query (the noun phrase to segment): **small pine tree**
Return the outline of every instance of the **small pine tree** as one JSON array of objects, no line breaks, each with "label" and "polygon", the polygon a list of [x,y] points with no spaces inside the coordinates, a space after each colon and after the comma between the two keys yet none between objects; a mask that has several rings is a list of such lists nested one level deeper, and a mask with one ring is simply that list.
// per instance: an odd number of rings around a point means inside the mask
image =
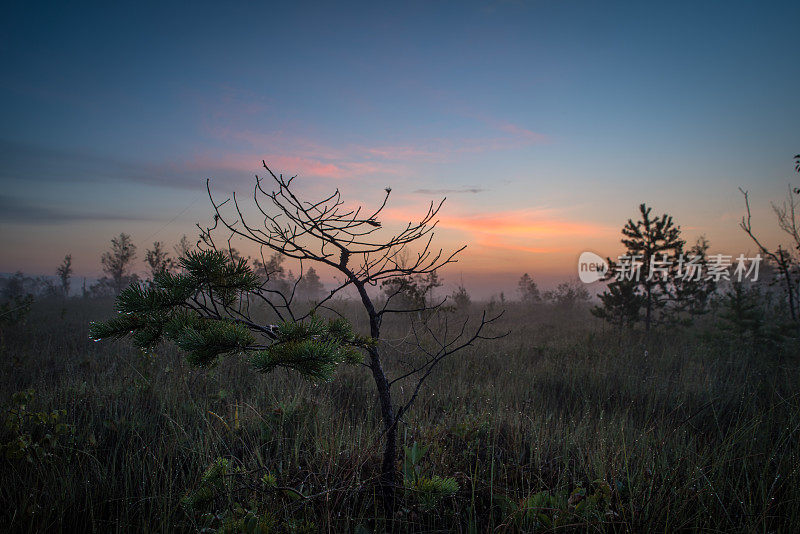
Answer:
[{"label": "small pine tree", "polygon": [[635,222],[630,218],[622,230],[624,237],[621,241],[626,248],[626,254],[631,256],[642,255],[642,275],[638,282],[643,298],[645,329],[649,330],[651,326],[656,320],[656,314],[667,305],[670,298],[667,280],[663,277],[648,277],[654,267],[653,262],[664,256],[675,258],[679,255],[685,242],[680,238],[680,228],[674,224],[672,217],[666,214],[656,217],[651,216],[652,209],[641,203],[639,207],[641,217],[639,221]]},{"label": "small pine tree", "polygon": [[598,296],[602,304],[591,309],[591,313],[596,316],[618,326],[632,326],[641,319],[641,312],[645,299],[639,290],[638,283],[623,279],[610,282],[606,291]]},{"label": "small pine tree", "polygon": [[541,302],[541,297],[540,292],[536,283],[528,273],[525,273],[520,279],[518,283],[518,291],[521,296],[521,301],[525,304],[531,304]]},{"label": "small pine tree", "polygon": [[443,282],[436,271],[425,275],[392,277],[382,282],[381,287],[387,299],[393,309],[404,310],[420,310],[426,307],[435,307],[438,303],[434,302],[433,293],[436,288],[442,286]]},{"label": "small pine tree", "polygon": [[291,293],[291,289],[286,272],[283,266],[284,258],[280,253],[275,252],[267,258],[262,260],[258,259],[253,261],[254,271],[262,281],[267,289],[274,291],[283,295],[287,295]]},{"label": "small pine tree", "polygon": [[462,282],[452,294],[451,298],[453,301],[455,307],[459,310],[468,310],[471,304],[471,298]]},{"label": "small pine tree", "polygon": [[146,255],[145,259],[150,271],[150,277],[152,282],[159,275],[174,268],[174,261],[169,257],[169,253],[165,250],[161,242],[157,241],[153,243],[153,248],[146,250]]},{"label": "small pine tree", "polygon": [[[631,325],[641,318],[645,324],[645,329],[649,330],[653,324],[666,320],[668,312],[667,306],[673,299],[671,287],[675,266],[674,261],[680,254],[685,243],[681,238],[680,229],[669,215],[653,216],[651,208],[642,203],[639,207],[640,219],[635,222],[630,218],[622,229],[623,237],[620,242],[625,246],[625,256],[635,260],[637,267],[635,272],[619,276],[621,264],[609,259],[610,268],[606,279],[615,279],[609,285],[607,291],[600,295],[601,306],[593,310],[594,314],[617,324]],[[661,264],[665,259],[673,261],[665,266]]]},{"label": "small pine tree", "polygon": [[[345,210],[338,190],[319,201],[303,201],[293,190],[295,177],[287,178],[276,174],[262,161],[274,190],[265,190],[265,181],[257,176],[254,203],[259,223],[249,222],[234,194],[232,201],[217,202],[208,190],[214,210],[213,225],[201,230],[201,240],[210,251],[192,252],[181,259],[182,273],[162,273],[151,288],[136,283],[124,291],[116,301],[120,315],[91,327],[95,338],[132,336],[140,346],[151,347],[162,338],[172,339],[197,365],[211,365],[226,354],[247,354],[254,368],[265,373],[279,366],[294,369],[311,379],[328,378],[338,363],[358,360],[363,348],[377,394],[375,399],[383,426],[383,451],[379,481],[382,500],[387,517],[393,516],[397,483],[398,423],[415,402],[427,378],[442,361],[478,341],[497,338],[486,331],[500,317],[483,314],[479,321],[448,330],[446,317],[442,317],[444,336],[440,338],[424,325],[417,332],[416,346],[422,351],[427,350],[429,340],[441,344],[423,366],[391,379],[385,372],[380,343],[383,322],[388,314],[403,312],[378,301],[369,289],[394,278],[417,279],[453,262],[463,248],[447,253],[430,248],[438,214],[443,202],[431,203],[425,216],[394,234],[383,233],[380,217],[392,191],[387,186],[382,204],[373,210]],[[340,274],[344,281],[300,317],[293,312],[291,299],[280,299],[266,289],[246,261],[218,251],[211,233],[228,232],[227,243],[235,235],[260,248],[292,258],[304,265],[323,266]],[[355,290],[369,323],[369,337],[354,334],[345,320],[323,321],[314,313],[347,288]],[[251,296],[285,321],[275,325],[259,325],[249,305]],[[421,244],[412,260],[402,266],[398,261],[405,250]],[[405,395],[393,397],[392,386],[400,379],[409,384]],[[423,320],[431,319],[431,306],[422,308]]]},{"label": "small pine tree", "polygon": [[136,256],[136,247],[128,234],[122,233],[111,240],[111,250],[103,253],[101,260],[103,270],[110,279],[108,282],[115,294],[119,294],[125,286],[129,284],[135,275],[130,274],[130,267],[132,262]]},{"label": "small pine tree", "polygon": [[297,291],[301,299],[307,301],[316,301],[320,299],[324,293],[324,286],[321,282],[319,277],[316,271],[313,267],[309,267],[301,276],[297,284]]},{"label": "small pine tree", "polygon": [[194,247],[188,237],[184,234],[176,245],[173,247],[177,258],[179,259],[188,256],[188,253],[194,249]]},{"label": "small pine tree", "polygon": [[[665,311],[665,320],[673,324],[689,325],[698,317],[708,312],[710,300],[716,289],[717,283],[714,278],[706,276],[709,262],[708,257],[709,242],[704,237],[700,237],[692,248],[687,253],[680,256],[682,263],[675,268],[669,288],[673,301]],[[691,261],[692,268],[687,267]]]},{"label": "small pine tree", "polygon": [[743,283],[736,281],[731,284],[730,289],[722,295],[722,310],[719,315],[723,322],[720,327],[724,331],[732,333],[740,340],[748,338],[757,341],[763,337],[765,324],[765,312],[761,305],[761,297],[756,288],[746,287]]},{"label": "small pine tree", "polygon": [[72,269],[72,264],[71,255],[67,254],[59,267],[57,268],[56,273],[59,278],[61,286],[61,290],[65,298],[68,297],[70,292],[70,283],[73,270]]}]

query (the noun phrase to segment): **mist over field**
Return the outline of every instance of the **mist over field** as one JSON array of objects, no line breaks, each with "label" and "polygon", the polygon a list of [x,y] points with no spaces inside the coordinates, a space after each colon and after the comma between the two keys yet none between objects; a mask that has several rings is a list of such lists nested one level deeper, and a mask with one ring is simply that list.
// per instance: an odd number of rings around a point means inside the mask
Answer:
[{"label": "mist over field", "polygon": [[0,307],[0,523],[7,532],[415,533],[420,532],[800,532],[800,152],[797,4],[598,2],[524,1],[369,3],[19,4],[7,7],[0,23]]}]

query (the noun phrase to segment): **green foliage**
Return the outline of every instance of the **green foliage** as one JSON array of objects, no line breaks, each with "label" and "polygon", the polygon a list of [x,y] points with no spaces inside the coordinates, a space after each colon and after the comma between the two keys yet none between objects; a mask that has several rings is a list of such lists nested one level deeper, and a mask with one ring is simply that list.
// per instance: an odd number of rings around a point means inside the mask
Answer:
[{"label": "green foliage", "polygon": [[437,475],[430,477],[421,476],[417,479],[412,487],[423,511],[429,511],[433,509],[440,503],[442,499],[455,496],[459,489],[459,485],[455,479],[450,477],[443,478]]},{"label": "green foliage", "polygon": [[772,347],[784,340],[785,336],[792,334],[792,324],[783,322],[777,317],[770,315],[765,304],[766,299],[758,287],[738,282],[733,282],[730,287],[722,296],[721,300],[722,308],[718,316],[723,320],[718,326],[723,333],[733,336],[737,342],[748,340],[755,345],[762,345],[766,347]]},{"label": "green foliage", "polygon": [[412,486],[415,484],[419,477],[421,466],[419,465],[422,458],[428,450],[427,446],[421,445],[415,441],[411,447],[404,446],[404,460],[403,465],[404,485],[408,486]]},{"label": "green foliage", "polygon": [[591,309],[592,314],[613,324],[620,326],[631,326],[641,319],[641,310],[646,299],[641,293],[636,283],[624,279],[608,283],[607,290],[598,296],[602,304]]},{"label": "green foliage", "polygon": [[442,499],[455,496],[459,489],[459,485],[456,480],[450,477],[443,478],[437,475],[429,476],[422,475],[420,462],[428,450],[428,446],[421,445],[415,441],[411,447],[404,446],[404,456],[403,467],[404,487],[410,491],[419,504],[421,511],[431,511],[440,503]]},{"label": "green foliage", "polygon": [[194,321],[189,321],[181,327],[170,326],[176,330],[173,339],[180,348],[187,352],[190,363],[202,367],[207,367],[216,363],[218,356],[228,353],[238,353],[244,351],[255,339],[248,329],[242,325],[229,321],[214,321],[201,319]]},{"label": "green foliage", "polygon": [[231,259],[229,255],[217,250],[207,251],[189,252],[186,257],[180,260],[181,266],[185,269],[193,287],[199,290],[206,290],[227,305],[233,304],[239,294],[257,289],[260,284],[259,277],[253,272],[245,258]]},{"label": "green foliage", "polygon": [[[248,533],[256,534],[277,533],[312,533],[317,531],[315,524],[307,519],[290,518],[286,521],[279,521],[275,514],[275,506],[279,501],[269,497],[299,499],[298,493],[285,491],[277,486],[277,476],[272,473],[264,474],[260,481],[262,486],[256,488],[250,474],[238,467],[233,467],[228,459],[218,457],[207,467],[195,487],[186,493],[181,501],[187,513],[196,517],[201,524],[205,525],[202,531],[223,534],[233,534]],[[258,498],[254,495],[246,501],[239,498],[241,488],[257,489],[262,498]]]},{"label": "green foliage", "polygon": [[32,388],[12,395],[11,400],[11,405],[6,412],[4,422],[5,429],[10,435],[10,439],[1,445],[0,449],[5,457],[14,460],[23,460],[29,463],[49,461],[54,459],[59,446],[67,446],[73,442],[75,429],[72,425],[63,422],[66,410],[56,410],[49,412],[35,412],[29,408],[35,397],[35,392]]},{"label": "green foliage", "polygon": [[282,367],[295,370],[311,380],[329,380],[338,365],[344,362],[353,364],[362,361],[362,355],[353,345],[364,346],[370,342],[354,334],[347,320],[339,318],[328,321],[313,315],[308,322],[283,322],[271,330],[276,337],[275,343],[266,349],[257,352],[250,358],[254,368],[261,372],[269,372],[278,367]]},{"label": "green foliage", "polygon": [[516,527],[526,530],[541,530],[545,531],[577,525],[601,524],[608,516],[613,516],[614,512],[612,508],[613,496],[611,487],[605,480],[597,479],[587,488],[578,485],[570,493],[541,491],[516,501],[504,496],[496,496],[495,501]]},{"label": "green foliage", "polygon": [[219,457],[214,460],[206,469],[202,475],[196,487],[185,494],[181,501],[184,507],[193,510],[200,510],[208,506],[220,493],[226,489],[227,481],[225,477],[229,474],[230,466],[229,460]]},{"label": "green foliage", "polygon": [[311,380],[328,380],[339,363],[359,363],[362,357],[357,348],[371,346],[374,342],[355,334],[348,321],[340,318],[326,321],[314,315],[306,322],[283,322],[271,328],[261,327],[245,319],[231,307],[238,302],[246,301],[248,292],[258,289],[261,283],[243,258],[235,259],[220,251],[191,251],[179,260],[184,272],[176,273],[166,270],[157,273],[150,285],[134,284],[121,291],[116,303],[118,315],[107,321],[91,324],[90,334],[96,340],[110,338],[117,339],[130,336],[139,347],[149,351],[164,339],[170,340],[187,353],[188,362],[201,367],[214,366],[222,355],[252,352],[251,363],[259,372],[268,372],[278,367],[293,369]]}]

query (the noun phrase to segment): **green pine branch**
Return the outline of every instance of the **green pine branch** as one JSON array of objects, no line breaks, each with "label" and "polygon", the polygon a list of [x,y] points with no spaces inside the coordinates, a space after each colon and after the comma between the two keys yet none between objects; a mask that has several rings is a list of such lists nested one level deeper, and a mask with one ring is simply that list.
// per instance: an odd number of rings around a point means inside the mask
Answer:
[{"label": "green pine branch", "polygon": [[181,262],[185,272],[178,274],[167,272],[159,273],[150,285],[133,284],[121,292],[115,305],[118,315],[104,322],[91,323],[90,333],[94,340],[130,338],[144,350],[151,349],[165,339],[173,342],[187,354],[188,362],[201,367],[211,367],[224,355],[251,353],[251,363],[258,372],[268,372],[280,367],[291,369],[312,380],[329,380],[340,363],[358,363],[363,358],[358,348],[367,348],[374,345],[374,340],[355,334],[349,322],[341,318],[329,320],[313,315],[305,322],[288,321],[269,327],[260,326],[245,317],[226,313],[237,301],[246,299],[249,293],[259,290],[260,281],[244,260],[233,261],[229,256],[217,251],[190,252]]}]

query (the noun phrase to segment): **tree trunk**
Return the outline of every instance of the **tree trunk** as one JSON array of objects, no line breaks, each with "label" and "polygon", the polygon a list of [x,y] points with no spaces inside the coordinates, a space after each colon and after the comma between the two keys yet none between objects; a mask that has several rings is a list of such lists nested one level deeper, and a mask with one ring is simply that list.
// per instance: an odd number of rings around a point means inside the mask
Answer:
[{"label": "tree trunk", "polygon": [[[384,429],[384,449],[381,469],[380,486],[384,509],[387,519],[393,518],[395,499],[395,490],[397,483],[397,429],[389,382],[383,370],[378,349],[373,347],[369,350],[370,358],[370,366],[377,389]],[[376,340],[379,332],[379,319],[370,322],[373,336]]]}]

